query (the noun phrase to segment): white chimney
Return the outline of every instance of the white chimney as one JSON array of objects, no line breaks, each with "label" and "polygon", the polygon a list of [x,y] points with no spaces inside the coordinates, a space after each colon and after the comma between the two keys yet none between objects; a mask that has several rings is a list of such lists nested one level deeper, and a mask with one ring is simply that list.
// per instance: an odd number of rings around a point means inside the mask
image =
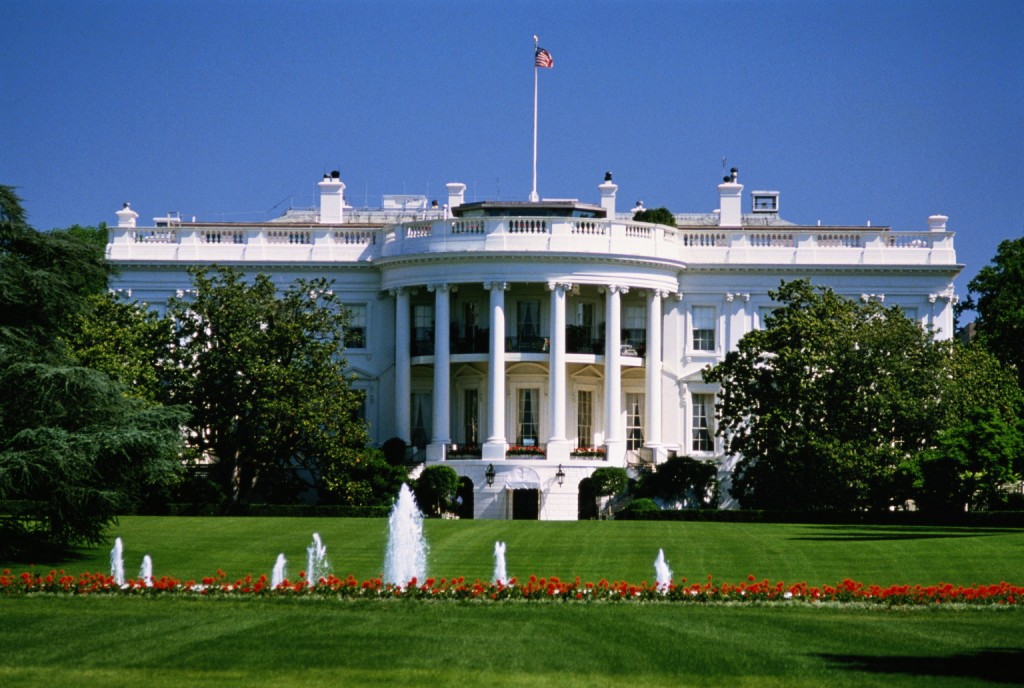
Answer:
[{"label": "white chimney", "polygon": [[718,187],[720,198],[719,226],[723,227],[738,228],[742,227],[742,197],[743,185],[738,182],[738,168],[732,168],[729,175]]},{"label": "white chimney", "polygon": [[139,214],[132,210],[131,210],[129,202],[125,202],[122,209],[115,213],[118,218],[118,227],[132,228],[136,227],[136,221]]},{"label": "white chimney", "polygon": [[933,215],[928,217],[929,231],[936,232],[945,232],[947,226],[948,216],[942,215]]},{"label": "white chimney", "polygon": [[340,179],[340,171],[334,170],[329,175],[325,174],[323,180],[318,185],[320,192],[320,224],[339,224],[343,222],[344,193],[345,185]]},{"label": "white chimney", "polygon": [[464,202],[464,196],[466,188],[466,184],[458,182],[452,182],[445,184],[448,191],[448,210],[450,211],[456,207],[462,205]]},{"label": "white chimney", "polygon": [[612,177],[611,172],[606,172],[603,183],[598,186],[601,193],[601,207],[605,209],[608,219],[614,219],[616,211],[616,201],[615,199],[618,186],[612,182]]}]

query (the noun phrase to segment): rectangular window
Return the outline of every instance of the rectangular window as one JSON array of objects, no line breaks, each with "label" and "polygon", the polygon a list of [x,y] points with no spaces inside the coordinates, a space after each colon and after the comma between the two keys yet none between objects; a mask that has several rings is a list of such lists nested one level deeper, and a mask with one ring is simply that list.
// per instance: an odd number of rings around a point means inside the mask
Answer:
[{"label": "rectangular window", "polygon": [[626,396],[626,432],[627,450],[638,450],[643,447],[644,443],[643,421],[644,417],[644,395],[637,393],[627,393]]},{"label": "rectangular window", "polygon": [[715,308],[710,306],[693,306],[691,310],[692,333],[692,346],[695,351],[715,351],[715,335],[716,315]]},{"label": "rectangular window", "polygon": [[519,388],[517,398],[517,414],[518,418],[517,439],[517,444],[528,446],[537,446],[539,439],[538,421],[539,413],[539,390],[535,388]]},{"label": "rectangular window", "polygon": [[593,393],[590,391],[580,390],[577,394],[577,447],[591,447],[593,439],[592,421],[593,417]]},{"label": "rectangular window", "polygon": [[432,392],[412,392],[412,445],[421,451],[425,449],[430,440],[432,421]]},{"label": "rectangular window", "polygon": [[545,341],[541,335],[540,312],[540,302],[535,300],[517,301],[516,337],[517,341],[515,350],[522,352],[541,352],[545,350]]},{"label": "rectangular window", "polygon": [[414,355],[429,355],[433,353],[434,326],[434,312],[433,305],[427,304],[418,304],[413,306],[413,333],[412,342]]},{"label": "rectangular window", "polygon": [[714,451],[713,429],[712,424],[714,413],[714,394],[692,394],[692,451],[699,452],[709,452]]},{"label": "rectangular window", "polygon": [[646,307],[641,304],[624,304],[622,311],[622,329],[621,336],[623,345],[627,345],[638,351],[642,350],[646,341]]},{"label": "rectangular window", "polygon": [[477,389],[465,389],[463,396],[463,443],[471,445],[479,445],[478,422],[479,406]]},{"label": "rectangular window", "polygon": [[345,332],[345,346],[349,349],[361,349],[366,348],[367,344],[366,336],[367,334],[367,306],[364,304],[355,304],[347,307],[349,314],[348,323]]}]

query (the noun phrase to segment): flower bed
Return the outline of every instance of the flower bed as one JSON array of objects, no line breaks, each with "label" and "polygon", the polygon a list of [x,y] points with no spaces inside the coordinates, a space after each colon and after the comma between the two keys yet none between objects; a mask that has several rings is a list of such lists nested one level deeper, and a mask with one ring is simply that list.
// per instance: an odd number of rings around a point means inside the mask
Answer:
[{"label": "flower bed", "polygon": [[1024,587],[1004,582],[986,585],[958,586],[946,583],[928,586],[916,585],[867,585],[847,579],[835,585],[811,586],[805,583],[788,584],[781,581],[758,580],[753,575],[740,584],[715,583],[710,576],[704,583],[689,583],[683,578],[665,588],[653,583],[610,582],[603,579],[597,582],[565,581],[555,577],[539,578],[533,575],[523,582],[513,578],[506,585],[462,578],[429,578],[421,583],[413,578],[405,587],[386,584],[379,577],[360,581],[353,577],[341,578],[331,575],[310,586],[302,571],[297,580],[284,582],[273,589],[266,576],[231,579],[222,571],[198,581],[160,577],[149,583],[141,579],[132,579],[119,586],[111,575],[87,572],[74,577],[58,569],[44,573],[24,572],[17,575],[6,569],[0,577],[0,597],[36,594],[216,597],[220,596],[251,597],[313,597],[346,599],[475,600],[485,601],[650,602],[701,604],[716,603],[869,603],[887,606],[915,606],[944,604],[1024,606]]}]

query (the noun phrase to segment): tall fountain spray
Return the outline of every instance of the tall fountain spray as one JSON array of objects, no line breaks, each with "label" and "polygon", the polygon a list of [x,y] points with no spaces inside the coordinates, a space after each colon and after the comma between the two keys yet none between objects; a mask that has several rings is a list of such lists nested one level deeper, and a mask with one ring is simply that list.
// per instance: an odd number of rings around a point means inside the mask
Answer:
[{"label": "tall fountain spray", "polygon": [[118,586],[125,586],[125,579],[123,557],[123,544],[121,538],[117,537],[110,555],[111,575]]},{"label": "tall fountain spray", "polygon": [[494,558],[495,562],[493,580],[494,584],[499,585],[507,584],[508,580],[508,576],[506,568],[506,561],[505,557],[506,545],[504,542],[496,541],[494,549]]},{"label": "tall fountain spray", "polygon": [[404,588],[414,577],[421,585],[426,577],[426,564],[428,547],[423,535],[423,517],[407,484],[403,484],[389,518],[389,535],[384,566],[384,583],[390,583]]},{"label": "tall fountain spray", "polygon": [[143,557],[139,575],[140,578],[146,587],[153,587],[153,567],[151,558],[148,554]]},{"label": "tall fountain spray", "polygon": [[271,590],[275,589],[281,585],[285,580],[287,575],[286,570],[286,560],[284,554],[282,553],[278,555],[278,557],[272,571],[271,584]]},{"label": "tall fountain spray", "polygon": [[665,559],[663,550],[659,549],[658,555],[654,563],[656,577],[657,589],[663,593],[668,591],[672,583],[672,579],[673,575]]},{"label": "tall fountain spray", "polygon": [[326,547],[322,542],[318,533],[313,533],[312,537],[313,541],[307,549],[307,579],[309,587],[313,587],[318,583],[320,579],[328,577],[330,573],[330,565],[326,557]]}]

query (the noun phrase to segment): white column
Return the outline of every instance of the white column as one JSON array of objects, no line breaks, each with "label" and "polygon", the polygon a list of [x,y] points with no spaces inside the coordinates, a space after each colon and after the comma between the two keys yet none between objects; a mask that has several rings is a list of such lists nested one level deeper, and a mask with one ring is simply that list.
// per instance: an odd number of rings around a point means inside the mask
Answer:
[{"label": "white column", "polygon": [[613,465],[625,465],[625,443],[623,439],[621,409],[621,294],[628,292],[628,288],[612,284],[606,290],[605,409],[605,442],[608,460]]},{"label": "white column", "polygon": [[662,320],[662,299],[666,296],[666,292],[659,290],[649,290],[647,297],[647,339],[645,361],[646,384],[645,388],[647,419],[646,446],[654,450],[656,464],[660,462],[662,449]]},{"label": "white column", "polygon": [[444,460],[444,446],[450,443],[450,408],[451,404],[450,385],[450,284],[434,284],[427,288],[435,293],[434,342],[433,435],[428,451],[428,461]]},{"label": "white column", "polygon": [[568,410],[566,402],[566,362],[565,339],[566,315],[566,292],[571,288],[572,284],[549,282],[548,287],[551,292],[550,307],[549,366],[550,433],[546,450],[547,459],[561,462],[569,459],[570,444],[566,437],[566,418]]},{"label": "white column", "polygon": [[395,298],[395,434],[407,443],[411,443],[411,349],[410,345],[411,327],[410,298],[408,288],[397,288],[389,291]]},{"label": "white column", "polygon": [[506,447],[505,424],[505,292],[508,288],[508,284],[503,282],[493,282],[482,285],[490,293],[489,312],[490,344],[489,348],[488,383],[488,416],[487,439],[482,449],[482,459],[487,460],[504,460]]}]

